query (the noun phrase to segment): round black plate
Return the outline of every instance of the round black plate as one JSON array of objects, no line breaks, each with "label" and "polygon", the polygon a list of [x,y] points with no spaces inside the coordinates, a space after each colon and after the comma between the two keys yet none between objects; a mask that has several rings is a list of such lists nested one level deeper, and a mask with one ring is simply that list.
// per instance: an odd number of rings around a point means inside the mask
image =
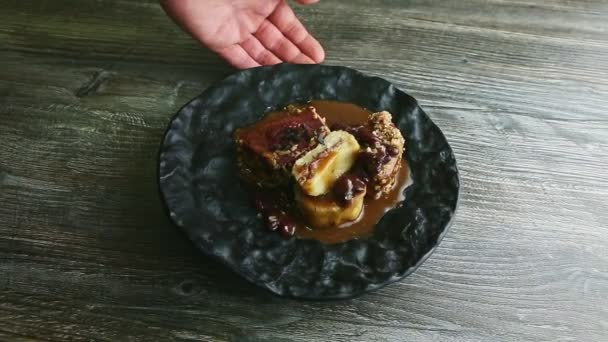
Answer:
[{"label": "round black plate", "polygon": [[[239,72],[215,84],[182,108],[173,119],[167,131],[161,148],[159,166],[160,189],[170,216],[204,253],[217,258],[246,279],[281,296],[311,299],[334,299],[351,297],[401,279],[412,272],[426,259],[441,240],[453,218],[459,195],[459,180],[454,155],[443,134],[418,105],[415,99],[399,90],[383,79],[367,76],[349,68],[332,66],[284,64],[270,67],[261,67]],[[305,102],[312,99],[325,99],[350,102],[374,111],[387,110],[393,114],[394,121],[406,139],[406,156],[414,183],[406,189],[406,200],[385,214],[369,239],[349,241],[341,244],[325,245],[314,240],[286,239],[264,227],[243,184],[238,180],[232,135],[234,129],[254,122],[270,111],[292,103]]]}]

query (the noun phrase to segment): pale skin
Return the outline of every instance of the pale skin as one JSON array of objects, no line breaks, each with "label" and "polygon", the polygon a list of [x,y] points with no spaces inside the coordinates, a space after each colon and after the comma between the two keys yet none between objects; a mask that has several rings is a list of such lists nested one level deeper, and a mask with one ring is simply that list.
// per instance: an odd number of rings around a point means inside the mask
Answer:
[{"label": "pale skin", "polygon": [[[296,16],[286,0],[161,0],[161,4],[169,16],[195,39],[216,53],[234,67],[242,69],[265,65],[271,65],[284,62],[302,64],[321,63],[326,56],[321,45],[306,29]],[[318,0],[296,0],[303,5],[309,5],[318,2]]]}]

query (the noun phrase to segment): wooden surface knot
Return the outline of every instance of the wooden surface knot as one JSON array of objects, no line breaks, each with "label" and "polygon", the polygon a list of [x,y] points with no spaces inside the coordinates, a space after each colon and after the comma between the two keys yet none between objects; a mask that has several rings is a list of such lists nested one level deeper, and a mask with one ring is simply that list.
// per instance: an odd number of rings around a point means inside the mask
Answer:
[{"label": "wooden surface knot", "polygon": [[104,70],[100,70],[93,73],[89,80],[85,83],[79,88],[77,90],[75,94],[78,98],[92,95],[99,90],[103,83],[109,80],[115,73]]}]

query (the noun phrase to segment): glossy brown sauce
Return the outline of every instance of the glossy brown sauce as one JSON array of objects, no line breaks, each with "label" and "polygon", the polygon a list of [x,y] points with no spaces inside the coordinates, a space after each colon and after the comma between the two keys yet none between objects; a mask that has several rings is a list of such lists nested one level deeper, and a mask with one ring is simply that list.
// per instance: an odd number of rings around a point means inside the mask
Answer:
[{"label": "glossy brown sauce", "polygon": [[[328,244],[341,242],[357,238],[365,238],[371,235],[375,226],[386,212],[390,209],[394,208],[398,203],[404,199],[403,191],[411,182],[408,166],[403,159],[402,166],[396,180],[393,190],[386,196],[376,200],[370,199],[365,199],[363,211],[357,220],[334,228],[322,229],[313,230],[300,223],[296,227],[295,235],[304,239],[315,239]],[[349,125],[361,125],[367,122],[368,117],[372,112],[353,104],[333,101],[311,101],[311,105],[315,107],[320,116],[325,117],[328,126],[338,123]]]}]

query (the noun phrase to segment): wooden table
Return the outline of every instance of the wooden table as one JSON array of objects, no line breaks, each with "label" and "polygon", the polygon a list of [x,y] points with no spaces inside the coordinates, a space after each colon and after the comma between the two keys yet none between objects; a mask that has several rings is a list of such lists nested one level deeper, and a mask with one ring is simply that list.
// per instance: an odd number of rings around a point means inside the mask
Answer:
[{"label": "wooden table", "polygon": [[318,303],[284,300],[257,289],[202,255],[165,217],[157,191],[156,174],[157,151],[164,130],[173,113],[184,103],[233,70],[173,26],[155,1],[99,0],[0,0],[0,340],[19,340],[386,341],[607,341],[608,325],[608,2],[601,0],[334,1],[328,0],[297,12],[327,49],[327,64],[344,65],[388,79],[417,98],[453,145],[461,171],[462,195],[456,222],[436,252],[414,275],[374,293],[347,301]]}]

